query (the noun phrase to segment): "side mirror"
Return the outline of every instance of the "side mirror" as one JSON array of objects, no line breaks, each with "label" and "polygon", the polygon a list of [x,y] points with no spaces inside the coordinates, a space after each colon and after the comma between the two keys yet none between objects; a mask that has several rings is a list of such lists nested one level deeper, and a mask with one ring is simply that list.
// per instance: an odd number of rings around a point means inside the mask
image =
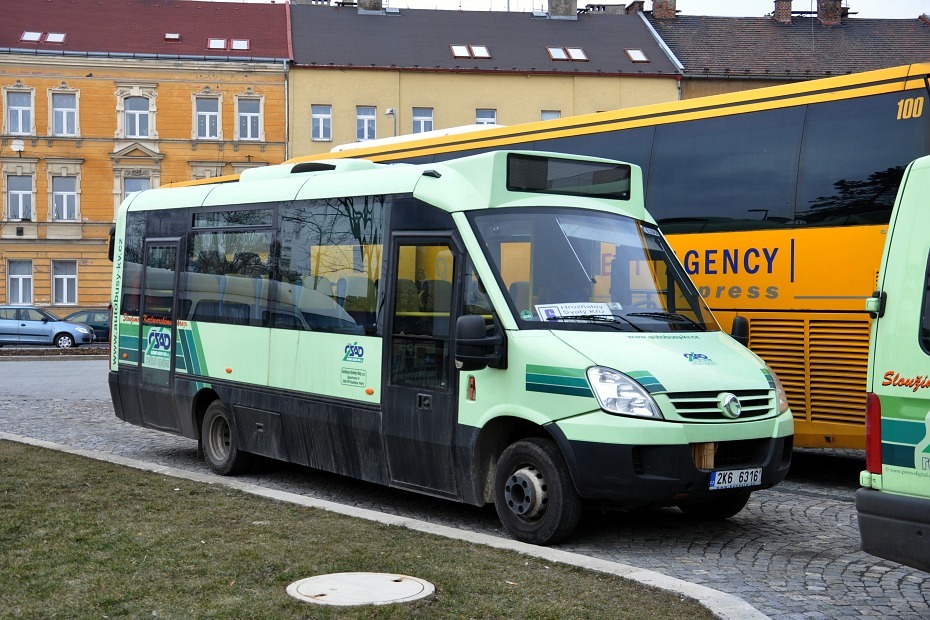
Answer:
[{"label": "side mirror", "polygon": [[455,363],[458,370],[469,371],[480,370],[489,366],[496,368],[504,368],[503,341],[502,335],[487,335],[485,318],[480,315],[464,315],[457,318],[455,333]]},{"label": "side mirror", "polygon": [[880,318],[884,315],[887,298],[886,292],[877,290],[871,294],[873,295],[866,299],[865,309],[869,314],[872,319]]},{"label": "side mirror", "polygon": [[743,316],[734,316],[731,332],[731,336],[738,342],[744,346],[748,347],[749,341],[749,322],[747,318]]}]

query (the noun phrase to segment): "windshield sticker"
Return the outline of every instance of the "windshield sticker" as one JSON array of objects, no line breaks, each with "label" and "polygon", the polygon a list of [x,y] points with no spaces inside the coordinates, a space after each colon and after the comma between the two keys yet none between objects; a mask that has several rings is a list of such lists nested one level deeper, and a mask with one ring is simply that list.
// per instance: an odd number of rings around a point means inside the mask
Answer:
[{"label": "windshield sticker", "polygon": [[609,305],[605,303],[564,303],[560,304],[543,304],[535,306],[538,316],[543,320],[557,320],[561,318],[592,316],[610,316],[612,313]]},{"label": "windshield sticker", "polygon": [[642,229],[644,233],[649,234],[655,236],[660,236],[660,234],[658,230],[650,228],[644,227]]},{"label": "windshield sticker", "polygon": [[523,320],[530,320],[533,318],[533,314],[531,311],[527,310],[523,310],[520,315]]}]

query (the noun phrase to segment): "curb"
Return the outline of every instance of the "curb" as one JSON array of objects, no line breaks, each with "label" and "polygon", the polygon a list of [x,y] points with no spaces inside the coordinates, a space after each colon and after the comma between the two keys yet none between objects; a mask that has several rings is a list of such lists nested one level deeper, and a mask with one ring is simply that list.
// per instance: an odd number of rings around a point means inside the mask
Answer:
[{"label": "curb", "polygon": [[348,506],[334,502],[266,488],[234,479],[168,467],[97,451],[72,448],[64,445],[23,436],[0,432],[0,439],[58,451],[168,476],[213,485],[220,485],[258,496],[385,524],[510,551],[545,560],[621,577],[642,584],[658,588],[696,601],[722,620],[771,620],[739,597],[707,587],[629,565],[592,558],[584,555],[458,529],[367,509]]}]

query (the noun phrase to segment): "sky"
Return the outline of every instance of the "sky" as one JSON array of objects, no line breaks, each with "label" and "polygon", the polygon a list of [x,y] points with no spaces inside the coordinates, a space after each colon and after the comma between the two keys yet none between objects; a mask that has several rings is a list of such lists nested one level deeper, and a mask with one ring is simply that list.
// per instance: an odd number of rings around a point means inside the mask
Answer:
[{"label": "sky", "polygon": [[[507,10],[518,11],[545,10],[548,5],[548,0],[383,0],[386,6],[398,8],[411,8],[461,10],[503,11]],[[748,16],[761,17],[774,11],[774,0],[677,0],[677,9],[685,14],[696,15]],[[930,0],[843,0],[842,5],[849,7],[853,17],[898,19],[915,18],[924,13],[930,14]],[[793,10],[816,10],[816,0],[793,0],[792,6]],[[610,0],[577,0],[580,6],[590,3],[630,3]],[[645,6],[647,10],[651,10],[652,2],[647,0]]]}]

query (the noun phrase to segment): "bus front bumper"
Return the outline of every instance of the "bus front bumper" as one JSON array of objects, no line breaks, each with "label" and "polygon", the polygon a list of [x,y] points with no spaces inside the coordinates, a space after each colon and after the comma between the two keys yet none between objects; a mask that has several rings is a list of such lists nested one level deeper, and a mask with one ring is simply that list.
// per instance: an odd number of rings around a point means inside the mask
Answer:
[{"label": "bus front bumper", "polygon": [[[629,445],[569,440],[556,431],[556,439],[566,457],[577,491],[583,498],[626,509],[694,504],[727,494],[758,490],[771,487],[784,479],[789,469],[793,445],[793,436],[761,438],[718,443],[715,464],[711,470],[697,467],[690,444],[664,445]],[[713,471],[740,470],[761,467],[761,479],[758,485],[722,490],[711,490],[710,481]]]}]

